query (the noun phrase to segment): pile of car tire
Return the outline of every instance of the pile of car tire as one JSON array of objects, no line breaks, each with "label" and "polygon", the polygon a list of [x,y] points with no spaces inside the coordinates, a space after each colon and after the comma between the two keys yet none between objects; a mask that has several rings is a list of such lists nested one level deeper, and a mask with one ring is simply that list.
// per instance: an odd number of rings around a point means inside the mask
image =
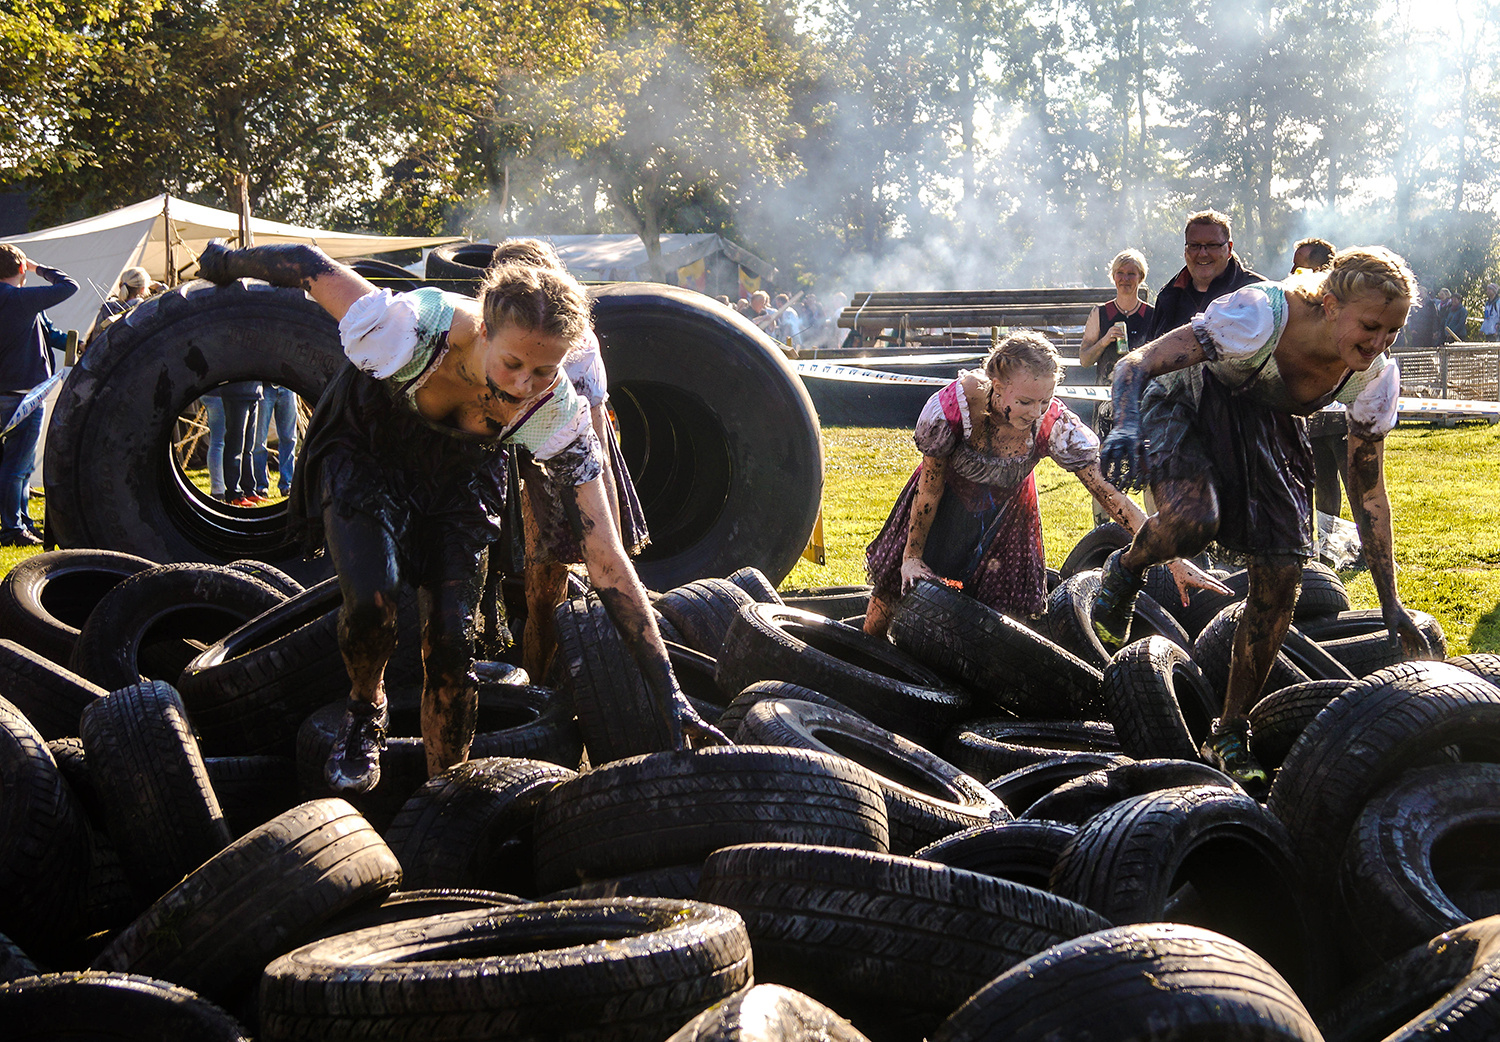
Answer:
[{"label": "pile of car tire", "polygon": [[104,551],[56,551],[27,559],[0,584],[0,1039],[264,1039],[855,1040],[1496,1039],[1500,1034],[1500,809],[1500,655],[1449,659],[1437,623],[1425,617],[1426,659],[1407,662],[1371,613],[1351,611],[1336,573],[1309,565],[1290,637],[1252,717],[1257,755],[1277,772],[1268,793],[1249,794],[1196,756],[1220,703],[1244,573],[1218,573],[1238,597],[1199,592],[1184,607],[1163,574],[1151,576],[1127,647],[1111,657],[1094,640],[1088,616],[1099,562],[1122,538],[1107,527],[1089,535],[1055,576],[1046,617],[1024,626],[938,584],[923,583],[900,604],[887,641],[860,632],[861,587],[783,596],[755,569],[697,580],[653,598],[684,691],[736,744],[674,753],[633,663],[595,596],[585,592],[557,610],[558,654],[546,687],[503,663],[478,663],[482,701],[472,759],[428,780],[419,732],[420,642],[406,604],[389,681],[393,725],[378,788],[346,799],[328,793],[320,772],[348,685],[337,649],[335,584],[306,588],[264,564],[164,565]]}]

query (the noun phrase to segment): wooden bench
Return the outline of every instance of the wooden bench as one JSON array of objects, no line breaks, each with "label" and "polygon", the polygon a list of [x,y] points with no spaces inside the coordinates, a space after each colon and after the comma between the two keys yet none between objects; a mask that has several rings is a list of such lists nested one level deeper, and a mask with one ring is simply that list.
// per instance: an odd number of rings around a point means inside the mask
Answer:
[{"label": "wooden bench", "polygon": [[[1094,306],[1115,296],[1113,287],[960,291],[869,292],[857,294],[837,318],[838,327],[850,330],[839,350],[865,350],[887,345],[899,348],[949,348],[986,341],[991,327],[1038,328],[1056,340],[1077,342],[1077,334]],[[965,333],[969,330],[983,330],[983,333]]]}]

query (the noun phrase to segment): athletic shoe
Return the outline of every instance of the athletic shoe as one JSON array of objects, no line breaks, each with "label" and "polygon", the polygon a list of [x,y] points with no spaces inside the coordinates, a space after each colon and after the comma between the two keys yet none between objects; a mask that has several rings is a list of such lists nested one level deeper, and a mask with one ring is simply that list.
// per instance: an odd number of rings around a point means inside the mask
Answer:
[{"label": "athletic shoe", "polygon": [[229,505],[243,508],[259,506],[258,502],[254,499],[248,496],[241,495],[228,500]]},{"label": "athletic shoe", "polygon": [[1094,599],[1092,617],[1094,631],[1106,649],[1117,649],[1127,644],[1137,595],[1144,585],[1144,577],[1130,572],[1122,563],[1123,549],[1114,551],[1107,559],[1102,570],[1100,583]]},{"label": "athletic shoe", "polygon": [[386,732],[388,713],[385,704],[378,708],[364,701],[351,699],[348,703],[324,769],[325,780],[335,792],[364,792],[374,788],[380,780],[380,754],[387,744]]},{"label": "athletic shoe", "polygon": [[1262,789],[1269,785],[1270,775],[1257,761],[1249,747],[1249,721],[1241,718],[1232,720],[1215,719],[1210,733],[1199,754],[1211,765],[1228,775],[1247,790]]}]

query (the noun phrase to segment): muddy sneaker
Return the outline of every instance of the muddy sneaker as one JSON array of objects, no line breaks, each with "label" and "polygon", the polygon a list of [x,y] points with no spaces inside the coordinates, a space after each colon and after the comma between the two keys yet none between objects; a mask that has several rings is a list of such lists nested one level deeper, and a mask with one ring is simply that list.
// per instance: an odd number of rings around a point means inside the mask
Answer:
[{"label": "muddy sneaker", "polygon": [[378,784],[380,776],[380,753],[386,746],[387,708],[383,705],[378,708],[364,701],[349,700],[324,769],[325,780],[335,792],[363,792],[372,789]]},{"label": "muddy sneaker", "polygon": [[1246,719],[1227,720],[1215,719],[1210,733],[1199,754],[1212,766],[1222,771],[1248,790],[1264,789],[1269,783],[1269,774],[1256,760],[1249,746],[1249,725]]},{"label": "muddy sneaker", "polygon": [[1117,649],[1127,644],[1137,595],[1144,585],[1144,577],[1130,572],[1122,563],[1123,548],[1112,553],[1103,566],[1100,583],[1093,604],[1092,621],[1095,634],[1107,649]]}]

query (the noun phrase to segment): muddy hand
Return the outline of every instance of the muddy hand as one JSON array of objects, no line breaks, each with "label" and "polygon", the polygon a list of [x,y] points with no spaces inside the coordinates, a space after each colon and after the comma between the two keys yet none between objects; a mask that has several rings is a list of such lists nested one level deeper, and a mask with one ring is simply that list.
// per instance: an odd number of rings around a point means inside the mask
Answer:
[{"label": "muddy hand", "polygon": [[1174,580],[1182,605],[1186,606],[1190,603],[1191,591],[1195,589],[1211,591],[1222,595],[1233,596],[1233,591],[1213,576],[1199,568],[1191,562],[1179,559],[1168,564],[1168,568]]},{"label": "muddy hand", "polygon": [[1106,438],[1101,449],[1100,466],[1105,478],[1119,490],[1144,489],[1146,482],[1143,445],[1139,427],[1134,424],[1120,424],[1115,427]]},{"label": "muddy hand", "polygon": [[1405,657],[1414,659],[1431,657],[1427,642],[1410,613],[1397,603],[1382,613],[1391,639],[1399,641]]},{"label": "muddy hand", "polygon": [[908,595],[919,581],[926,579],[940,582],[938,575],[920,558],[912,557],[903,559],[900,570],[902,596]]},{"label": "muddy hand", "polygon": [[734,744],[721,731],[705,721],[684,695],[679,692],[674,695],[673,705],[682,729],[686,748],[695,749],[719,745],[726,746]]}]

